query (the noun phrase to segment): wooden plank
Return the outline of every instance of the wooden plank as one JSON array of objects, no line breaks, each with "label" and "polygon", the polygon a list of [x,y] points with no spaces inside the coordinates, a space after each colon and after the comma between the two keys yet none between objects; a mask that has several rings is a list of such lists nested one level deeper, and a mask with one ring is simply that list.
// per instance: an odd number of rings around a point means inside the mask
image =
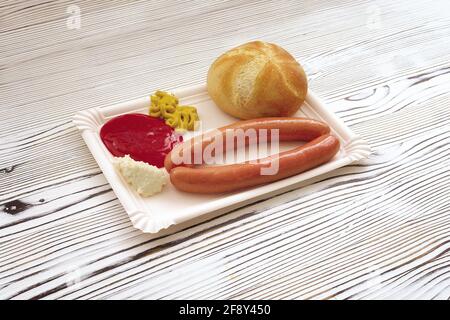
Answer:
[{"label": "wooden plank", "polygon": [[[209,2],[195,1],[77,2],[82,11],[82,27],[78,31],[65,28],[68,2],[37,1],[33,2],[3,2],[0,8],[0,93],[2,100],[0,113],[0,298],[63,298],[309,298],[318,299],[409,298],[446,299],[450,296],[448,228],[450,113],[447,102],[450,95],[450,21],[447,1],[394,2],[348,1],[221,1]],[[157,88],[170,88],[201,83],[212,60],[227,48],[252,39],[262,39],[278,43],[294,54],[305,65],[311,85],[348,124],[374,147],[374,154],[367,160],[312,181],[310,185],[238,210],[179,227],[156,236],[142,234],[134,229],[69,119],[75,111],[119,102],[145,95]]]}]

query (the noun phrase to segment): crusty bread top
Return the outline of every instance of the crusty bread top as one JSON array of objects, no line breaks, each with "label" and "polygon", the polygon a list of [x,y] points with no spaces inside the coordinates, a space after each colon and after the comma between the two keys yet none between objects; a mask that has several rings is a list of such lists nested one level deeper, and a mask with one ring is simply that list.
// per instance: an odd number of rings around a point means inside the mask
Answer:
[{"label": "crusty bread top", "polygon": [[208,89],[209,93],[218,106],[228,113],[236,117],[246,119],[264,116],[289,116],[296,112],[306,96],[307,88],[306,76],[300,64],[286,51],[277,45],[259,41],[254,41],[229,50],[218,58],[212,65],[208,73]]}]

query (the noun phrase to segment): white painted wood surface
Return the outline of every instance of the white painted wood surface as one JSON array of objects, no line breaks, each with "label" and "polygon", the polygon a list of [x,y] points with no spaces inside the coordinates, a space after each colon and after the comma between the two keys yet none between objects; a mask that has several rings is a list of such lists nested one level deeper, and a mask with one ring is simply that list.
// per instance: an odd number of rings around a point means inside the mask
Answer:
[{"label": "white painted wood surface", "polygon": [[[134,1],[1,1],[0,12],[0,299],[204,298],[349,299],[446,299],[450,298],[450,1],[429,1]],[[302,62],[308,74],[311,87],[358,133],[370,142],[374,152],[369,159],[319,178],[302,188],[228,213],[223,212],[157,235],[146,235],[134,229],[69,118],[78,110],[116,103],[147,95],[157,88],[169,89],[203,83],[211,60],[233,46],[256,38],[280,44]],[[66,12],[75,3],[81,10],[80,29],[69,28],[76,19]]]}]

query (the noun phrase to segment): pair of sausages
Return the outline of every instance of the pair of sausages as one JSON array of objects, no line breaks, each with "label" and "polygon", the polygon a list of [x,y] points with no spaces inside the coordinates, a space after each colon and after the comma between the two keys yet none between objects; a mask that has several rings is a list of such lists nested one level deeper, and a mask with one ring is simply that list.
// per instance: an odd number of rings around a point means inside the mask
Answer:
[{"label": "pair of sausages", "polygon": [[[330,134],[330,127],[322,122],[310,119],[286,117],[278,117],[276,118],[265,118],[241,121],[218,129],[218,133],[212,136],[206,135],[197,143],[192,139],[184,142],[173,149],[165,158],[165,168],[169,172],[171,183],[179,190],[194,193],[224,193],[265,184],[298,174],[327,162],[339,151],[340,144],[338,139]],[[200,143],[203,149],[219,135],[225,136],[229,129],[233,130],[240,129],[244,130],[253,129],[257,131],[264,129],[269,133],[269,140],[271,130],[278,129],[279,141],[306,141],[307,143],[296,148],[260,159],[256,163],[251,161],[227,165],[215,166],[198,166],[186,163],[174,164],[172,156],[175,151],[182,155],[184,151],[193,154],[195,144]],[[262,175],[260,170],[275,165],[279,168],[275,174]],[[249,143],[248,138],[245,143]],[[225,145],[226,139],[223,139]]]}]

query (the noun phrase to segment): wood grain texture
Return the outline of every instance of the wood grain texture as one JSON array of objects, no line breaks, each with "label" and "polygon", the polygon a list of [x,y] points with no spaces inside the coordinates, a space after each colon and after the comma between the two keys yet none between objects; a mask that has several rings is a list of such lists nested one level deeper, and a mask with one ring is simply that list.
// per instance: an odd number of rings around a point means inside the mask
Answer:
[{"label": "wood grain texture", "polygon": [[[124,299],[225,298],[320,299],[449,299],[450,295],[450,78],[450,5],[449,1],[235,1],[3,1],[0,5],[0,237],[0,299]],[[228,48],[255,39],[274,42],[286,48],[304,65],[312,89],[355,131],[368,141],[375,151],[370,158],[315,179],[300,189],[226,213],[218,213],[156,235],[143,234],[134,228],[70,120],[76,111],[138,98],[159,88],[168,89],[203,83],[211,61]],[[76,3],[81,10],[81,29],[69,29],[67,7]]]}]

